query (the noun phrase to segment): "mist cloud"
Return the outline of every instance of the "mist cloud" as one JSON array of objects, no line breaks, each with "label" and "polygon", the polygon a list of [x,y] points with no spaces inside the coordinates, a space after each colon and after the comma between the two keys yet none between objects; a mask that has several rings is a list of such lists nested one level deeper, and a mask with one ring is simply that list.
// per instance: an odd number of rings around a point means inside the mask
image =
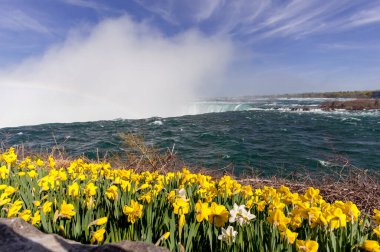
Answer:
[{"label": "mist cloud", "polygon": [[172,37],[165,36],[146,23],[137,23],[125,16],[117,19],[104,20],[86,33],[80,31],[72,32],[63,44],[53,46],[40,57],[28,59],[12,68],[0,73],[0,82],[2,105],[0,127],[24,125],[41,123],[83,121],[122,118],[142,118],[154,116],[173,116],[182,114],[188,102],[197,98],[202,90],[216,88],[215,83],[223,74],[233,55],[233,46],[227,39],[218,37],[208,37],[194,30],[187,31]]}]

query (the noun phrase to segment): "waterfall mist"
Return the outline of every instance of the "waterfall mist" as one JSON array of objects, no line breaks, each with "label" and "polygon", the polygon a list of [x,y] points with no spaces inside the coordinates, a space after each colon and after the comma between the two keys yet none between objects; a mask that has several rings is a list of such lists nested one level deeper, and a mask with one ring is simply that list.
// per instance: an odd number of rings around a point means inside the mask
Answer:
[{"label": "waterfall mist", "polygon": [[141,118],[155,116],[163,117],[181,115],[187,103],[200,95],[204,90],[216,88],[216,80],[221,79],[232,57],[233,47],[229,39],[218,37],[208,37],[195,30],[188,30],[174,36],[166,36],[146,23],[137,23],[126,16],[120,18],[104,20],[89,30],[84,31],[79,29],[70,33],[63,43],[54,45],[38,57],[31,58],[0,72],[0,84],[2,104],[0,127],[4,127],[43,123],[82,121],[123,118]]}]

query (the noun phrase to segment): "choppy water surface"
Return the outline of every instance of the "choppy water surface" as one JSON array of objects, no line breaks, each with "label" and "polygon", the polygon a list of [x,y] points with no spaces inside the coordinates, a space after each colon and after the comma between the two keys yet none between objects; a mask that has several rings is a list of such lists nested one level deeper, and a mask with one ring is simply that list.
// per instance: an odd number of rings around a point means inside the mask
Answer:
[{"label": "choppy water surface", "polygon": [[[49,124],[0,129],[0,138],[6,146],[22,144],[37,151],[53,147],[56,143],[65,145],[67,153],[74,155],[83,154],[94,158],[98,149],[100,156],[107,152],[122,153],[124,147],[119,133],[136,133],[144,135],[147,142],[163,149],[170,148],[174,145],[179,157],[189,164],[215,168],[220,168],[233,164],[236,171],[251,167],[258,169],[266,174],[282,174],[286,171],[301,170],[315,171],[334,165],[334,158],[339,156],[348,159],[351,164],[368,169],[380,170],[380,111],[372,111],[350,112],[346,111],[324,112],[317,109],[318,104],[324,99],[286,99],[282,100],[259,100],[247,103],[229,102],[200,102],[189,107],[189,115],[171,118],[154,118],[139,120],[120,120],[62,124]],[[293,111],[295,107],[301,107],[306,105],[316,108],[309,111]]]}]

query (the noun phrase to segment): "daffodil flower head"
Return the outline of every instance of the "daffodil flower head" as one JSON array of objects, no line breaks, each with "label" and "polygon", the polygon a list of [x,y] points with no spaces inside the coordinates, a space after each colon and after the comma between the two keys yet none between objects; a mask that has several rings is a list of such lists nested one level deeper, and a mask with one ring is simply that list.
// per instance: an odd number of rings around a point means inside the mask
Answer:
[{"label": "daffodil flower head", "polygon": [[135,223],[136,220],[142,217],[142,215],[143,205],[139,204],[137,201],[131,200],[131,204],[129,205],[125,205],[123,208],[123,213],[128,216],[128,221],[132,223],[132,224]]},{"label": "daffodil flower head", "polygon": [[222,241],[226,242],[230,244],[234,242],[235,242],[238,232],[234,230],[235,229],[231,226],[228,226],[227,229],[222,228],[222,234],[218,236],[218,239]]},{"label": "daffodil flower head", "polygon": [[113,185],[109,187],[106,192],[106,195],[109,200],[113,200],[117,199],[118,195],[118,190],[117,186]]},{"label": "daffodil flower head", "polygon": [[316,241],[310,240],[297,240],[296,243],[297,251],[304,252],[317,252],[318,250],[319,245]]},{"label": "daffodil flower head", "polygon": [[91,243],[99,243],[103,241],[104,239],[104,235],[106,231],[104,228],[102,228],[98,230],[92,234]]},{"label": "daffodil flower head", "polygon": [[237,222],[241,226],[247,223],[251,220],[257,217],[248,211],[247,212],[246,207],[245,205],[241,205],[239,206],[235,203],[233,207],[234,208],[230,210],[230,215],[229,222],[232,223]]},{"label": "daffodil flower head", "polygon": [[181,198],[177,198],[173,204],[173,208],[175,209],[172,211],[176,214],[182,215],[183,214],[187,214],[189,213],[189,209],[190,205],[189,205],[188,201]]},{"label": "daffodil flower head", "polygon": [[24,211],[20,213],[18,217],[22,219],[26,222],[28,222],[30,220],[31,216],[31,211],[27,209],[25,210]]},{"label": "daffodil flower head", "polygon": [[375,252],[379,252],[380,250],[380,246],[379,242],[378,242],[374,240],[367,240],[365,241],[364,242],[362,248],[366,251]]},{"label": "daffodil flower head", "polygon": [[210,207],[209,209],[209,205],[206,201],[206,203],[202,203],[201,201],[198,201],[195,206],[196,211],[197,213],[196,218],[198,222],[202,222],[203,220],[207,220],[211,212]]},{"label": "daffodil flower head", "polygon": [[74,205],[70,204],[67,204],[66,201],[63,201],[61,205],[60,212],[59,211],[60,216],[65,217],[65,218],[70,219],[74,216],[75,216],[76,212],[74,210]]},{"label": "daffodil flower head", "polygon": [[218,203],[212,202],[210,209],[209,220],[209,221],[211,224],[215,224],[216,227],[221,227],[227,222],[229,217],[229,213],[226,208],[225,206],[217,204]]},{"label": "daffodil flower head", "polygon": [[52,209],[52,205],[53,203],[49,201],[47,201],[43,204],[42,209],[42,210],[44,214],[49,213]]}]

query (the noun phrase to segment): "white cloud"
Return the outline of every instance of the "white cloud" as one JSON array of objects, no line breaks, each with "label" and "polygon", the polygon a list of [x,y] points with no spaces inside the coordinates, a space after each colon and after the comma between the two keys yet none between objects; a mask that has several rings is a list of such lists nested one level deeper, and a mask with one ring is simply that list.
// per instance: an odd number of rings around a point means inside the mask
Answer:
[{"label": "white cloud", "polygon": [[120,18],[105,20],[95,27],[88,36],[82,37],[80,32],[71,34],[65,43],[51,48],[40,57],[26,60],[21,64],[0,73],[0,87],[2,94],[1,127],[51,122],[63,122],[123,118],[140,118],[154,116],[172,116],[181,114],[187,102],[197,97],[200,91],[215,88],[214,80],[220,79],[232,56],[232,44],[225,38],[207,37],[196,31],[188,31],[169,38],[145,24],[133,22],[126,16]]}]

